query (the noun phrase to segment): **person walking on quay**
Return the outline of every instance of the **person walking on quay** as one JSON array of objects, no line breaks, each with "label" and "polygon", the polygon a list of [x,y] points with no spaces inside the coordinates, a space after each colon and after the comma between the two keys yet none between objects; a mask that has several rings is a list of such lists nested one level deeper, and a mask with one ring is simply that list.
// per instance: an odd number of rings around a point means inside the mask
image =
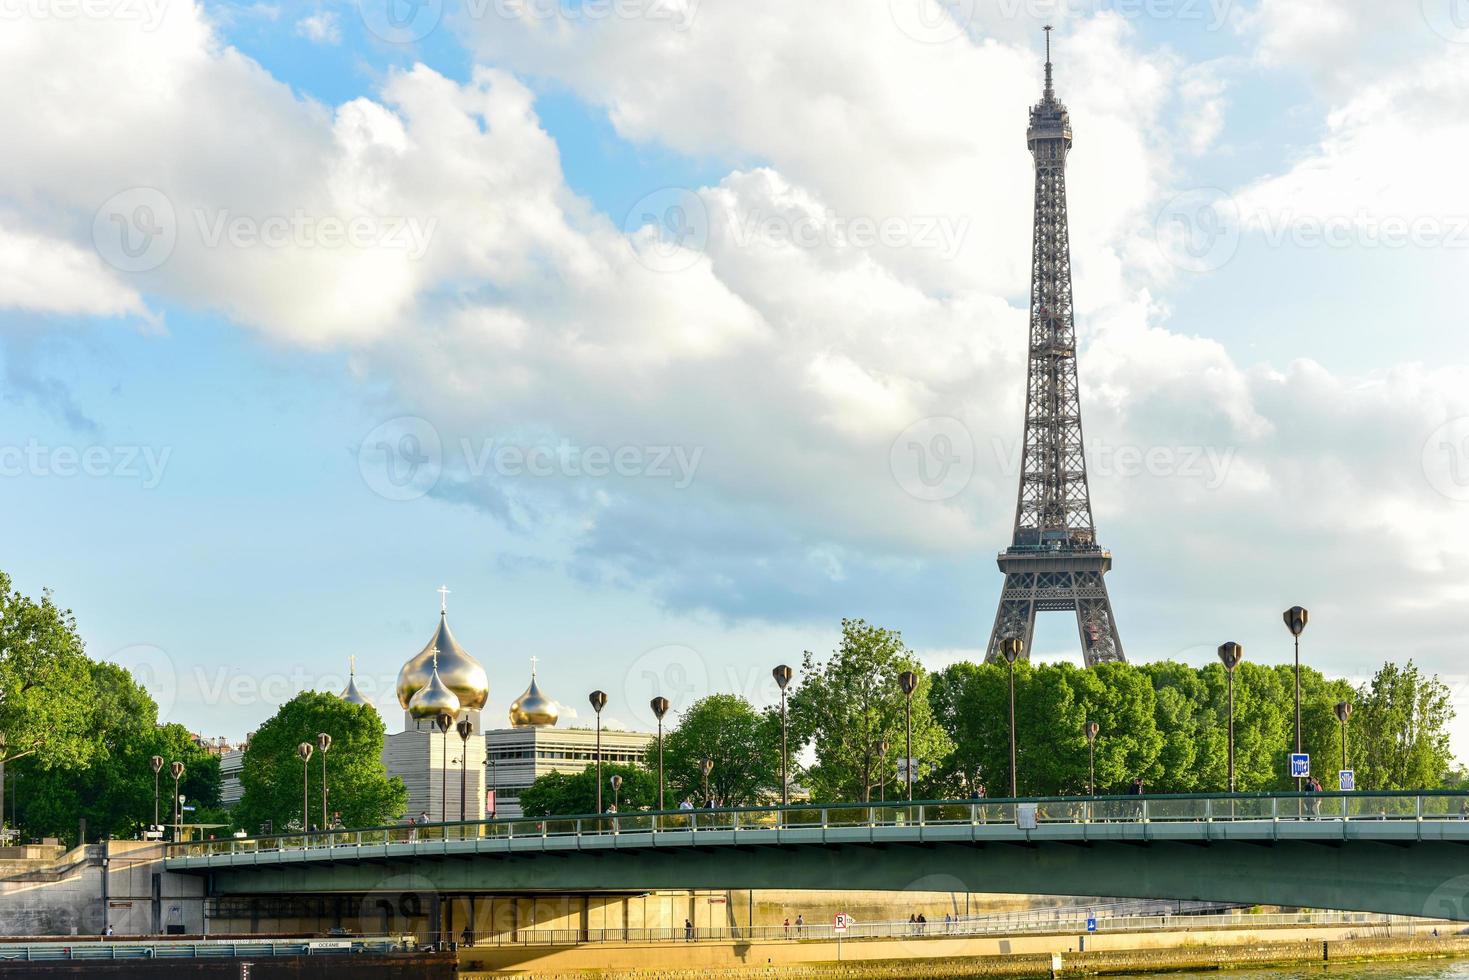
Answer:
[{"label": "person walking on quay", "polygon": [[802,937],[804,932],[804,918],[802,913],[798,913],[795,924],[797,936],[798,939]]},{"label": "person walking on quay", "polygon": [[791,929],[791,921],[788,915],[786,916],[783,923],[784,933],[786,939],[790,939]]},{"label": "person walking on quay", "polygon": [[690,918],[686,918],[684,926],[685,932],[685,942],[694,942],[695,934],[694,926]]},{"label": "person walking on quay", "polygon": [[917,918],[919,935],[925,935],[927,923],[926,915],[920,912]]},{"label": "person walking on quay", "polygon": [[908,921],[909,933],[916,936],[917,930],[917,918],[916,913],[911,913]]}]

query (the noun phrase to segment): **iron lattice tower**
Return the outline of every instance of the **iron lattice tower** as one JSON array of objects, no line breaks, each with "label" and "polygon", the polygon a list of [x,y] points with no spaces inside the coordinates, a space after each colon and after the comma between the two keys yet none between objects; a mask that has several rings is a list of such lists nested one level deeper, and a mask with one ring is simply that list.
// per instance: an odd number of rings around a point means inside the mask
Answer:
[{"label": "iron lattice tower", "polygon": [[1089,496],[1077,373],[1064,164],[1073,141],[1069,113],[1054,94],[1048,25],[1044,92],[1041,102],[1031,108],[1027,140],[1034,160],[1035,182],[1027,395],[1022,464],[1012,545],[997,558],[1005,579],[988,651],[988,660],[1003,662],[998,643],[1005,638],[1020,637],[1029,658],[1037,611],[1075,610],[1086,665],[1125,660],[1104,578],[1111,565],[1111,553],[1098,547]]}]

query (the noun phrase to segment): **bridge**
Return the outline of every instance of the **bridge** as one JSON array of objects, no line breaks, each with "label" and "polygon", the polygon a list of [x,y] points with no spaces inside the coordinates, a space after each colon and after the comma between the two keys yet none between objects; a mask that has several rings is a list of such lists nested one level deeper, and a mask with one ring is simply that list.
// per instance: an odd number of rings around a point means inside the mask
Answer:
[{"label": "bridge", "polygon": [[586,893],[676,889],[847,889],[1015,893],[1197,900],[1469,919],[1469,792],[1397,792],[1056,798],[766,807],[397,826],[177,843],[168,847],[165,862],[171,872],[207,875],[211,895],[364,895],[402,888],[406,876],[441,895]]}]

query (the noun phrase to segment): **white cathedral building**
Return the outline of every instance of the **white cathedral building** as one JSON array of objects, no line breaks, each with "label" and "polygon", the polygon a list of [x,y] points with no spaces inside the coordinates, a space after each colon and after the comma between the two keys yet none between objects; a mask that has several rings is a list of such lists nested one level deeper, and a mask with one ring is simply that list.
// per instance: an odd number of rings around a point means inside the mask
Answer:
[{"label": "white cathedral building", "polygon": [[[593,729],[557,728],[561,711],[556,702],[540,693],[533,662],[529,688],[509,707],[509,726],[486,729],[482,714],[491,693],[486,669],[457,641],[448,624],[446,604],[442,602],[439,623],[428,643],[402,666],[396,682],[396,697],[404,713],[404,731],[385,736],[383,759],[388,775],[401,778],[409,791],[408,816],[418,818],[426,813],[430,822],[484,819],[488,816],[511,818],[521,816],[520,792],[548,772],[579,773],[596,760],[597,735]],[[654,739],[649,733],[601,730],[601,753],[604,763],[643,763]],[[340,696],[354,703],[372,705],[358,689],[353,675]]]}]

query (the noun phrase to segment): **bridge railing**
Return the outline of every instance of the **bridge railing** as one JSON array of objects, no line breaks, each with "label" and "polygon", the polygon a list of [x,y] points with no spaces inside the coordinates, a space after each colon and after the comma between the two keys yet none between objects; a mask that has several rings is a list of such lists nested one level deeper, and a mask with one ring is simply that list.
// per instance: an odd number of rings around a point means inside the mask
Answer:
[{"label": "bridge railing", "polygon": [[975,799],[959,801],[888,802],[687,810],[488,820],[287,833],[167,844],[169,858],[460,841],[506,841],[640,835],[670,835],[727,832],[753,837],[811,830],[1000,825],[1009,826],[1076,824],[1347,820],[1410,821],[1469,820],[1469,793],[1456,791],[1390,792],[1365,793],[1160,795],[1109,797],[1059,797],[1012,800]]}]

